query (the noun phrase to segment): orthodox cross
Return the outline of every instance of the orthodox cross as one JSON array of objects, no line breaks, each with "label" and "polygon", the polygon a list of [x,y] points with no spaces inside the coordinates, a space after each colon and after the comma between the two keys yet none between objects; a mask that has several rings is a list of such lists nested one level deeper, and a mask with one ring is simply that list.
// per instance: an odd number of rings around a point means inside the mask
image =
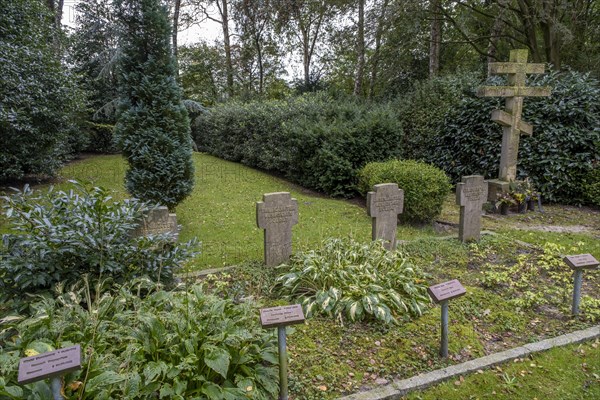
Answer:
[{"label": "orthodox cross", "polygon": [[526,74],[543,74],[545,69],[544,64],[527,64],[528,49],[510,50],[509,63],[489,63],[488,68],[488,75],[508,74],[508,86],[485,86],[479,88],[477,95],[481,97],[505,97],[505,110],[493,110],[491,120],[497,122],[503,126],[503,134],[499,176],[501,181],[512,181],[516,179],[518,149],[520,137],[520,133],[532,135],[533,127],[521,119],[522,114],[524,97],[545,97],[550,96],[551,87],[526,87]]}]

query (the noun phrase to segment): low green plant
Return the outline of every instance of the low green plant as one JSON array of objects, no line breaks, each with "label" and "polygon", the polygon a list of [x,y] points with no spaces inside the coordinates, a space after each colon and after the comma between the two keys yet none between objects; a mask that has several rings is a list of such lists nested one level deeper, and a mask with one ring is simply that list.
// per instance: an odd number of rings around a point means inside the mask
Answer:
[{"label": "low green plant", "polygon": [[289,299],[301,303],[307,317],[320,314],[334,317],[341,322],[345,320],[351,321],[372,320],[386,324],[399,322],[398,318],[407,319],[421,315],[425,306],[429,301],[425,287],[426,276],[419,268],[410,264],[401,252],[388,252],[381,241],[362,244],[350,239],[328,239],[320,249],[294,255],[289,264],[279,267],[281,274],[276,280],[275,290]]},{"label": "low green plant", "polygon": [[14,233],[3,234],[0,249],[0,287],[4,290],[19,292],[51,288],[57,282],[72,282],[79,279],[82,274],[90,274],[93,278],[110,277],[116,282],[147,275],[158,281],[172,280],[173,271],[197,253],[195,240],[175,245],[170,234],[136,237],[131,233],[140,221],[142,214],[152,208],[149,204],[136,200],[114,201],[105,189],[96,187],[89,189],[75,181],[70,191],[55,191],[52,187],[47,191],[33,191],[28,186],[12,195],[1,197],[5,201],[4,209],[10,228]]},{"label": "low green plant", "polygon": [[51,349],[80,344],[82,349],[82,369],[64,376],[64,390],[67,398],[88,399],[152,399],[165,398],[183,400],[229,400],[252,399],[266,400],[275,398],[277,393],[276,346],[274,335],[260,327],[257,321],[256,312],[250,304],[238,304],[206,294],[200,285],[173,291],[160,290],[156,284],[146,279],[139,279],[113,292],[102,293],[85,283],[66,290],[57,289],[56,298],[44,297],[30,305],[33,313],[30,319],[5,318],[1,321],[0,342],[0,399],[3,395],[13,399],[50,399],[47,380],[22,386],[17,386],[17,374],[19,358]]},{"label": "low green plant", "polygon": [[[572,290],[572,270],[563,262],[563,254],[574,254],[578,252],[577,245],[567,250],[564,246],[553,243],[546,243],[541,254],[536,257],[532,257],[528,254],[522,254],[517,257],[517,261],[511,265],[493,265],[489,263],[483,266],[484,271],[481,282],[485,287],[492,288],[505,292],[511,303],[522,309],[529,309],[547,305],[558,309],[567,314],[570,310]],[[582,317],[593,322],[600,320],[600,301],[584,294],[581,299],[580,309]]]},{"label": "low green plant", "polygon": [[363,167],[359,173],[359,190],[363,195],[372,190],[374,184],[389,183],[397,183],[399,187],[404,190],[404,212],[399,216],[401,220],[413,223],[421,223],[430,222],[440,215],[444,201],[451,188],[448,178],[442,170],[426,163],[412,160],[390,160],[385,162],[372,162]]}]

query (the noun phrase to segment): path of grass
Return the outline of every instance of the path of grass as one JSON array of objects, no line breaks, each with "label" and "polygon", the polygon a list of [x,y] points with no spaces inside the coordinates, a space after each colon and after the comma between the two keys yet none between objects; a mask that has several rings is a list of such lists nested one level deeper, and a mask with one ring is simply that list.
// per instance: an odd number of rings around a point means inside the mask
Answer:
[{"label": "path of grass", "polygon": [[[178,222],[184,227],[179,238],[186,241],[196,236],[202,243],[202,254],[193,267],[197,270],[232,265],[245,261],[262,259],[262,230],[256,227],[255,204],[261,200],[263,193],[289,191],[299,202],[299,223],[293,229],[294,249],[309,249],[329,237],[342,237],[351,236],[360,241],[370,241],[371,223],[364,208],[346,201],[327,198],[304,189],[285,181],[236,163],[225,161],[205,154],[195,153],[196,181],[194,192],[177,209]],[[120,155],[107,156],[95,156],[66,166],[61,173],[62,178],[83,181],[115,191],[115,197],[127,196],[122,185],[127,165]],[[399,227],[399,237],[422,237],[435,235],[432,229],[419,229],[411,227]],[[64,183],[58,186],[64,188],[68,186]]]},{"label": "path of grass", "polygon": [[443,383],[425,391],[412,393],[404,398],[408,400],[463,400],[468,399],[521,400],[571,400],[600,399],[600,345],[598,339],[594,342],[557,348],[506,364],[484,372],[468,376],[464,378]]}]

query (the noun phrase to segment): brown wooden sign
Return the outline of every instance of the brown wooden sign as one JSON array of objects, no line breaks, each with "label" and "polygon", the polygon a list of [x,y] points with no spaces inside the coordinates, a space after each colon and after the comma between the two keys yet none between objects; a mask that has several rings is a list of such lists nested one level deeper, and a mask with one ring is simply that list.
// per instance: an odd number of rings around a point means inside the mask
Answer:
[{"label": "brown wooden sign", "polygon": [[445,282],[435,285],[431,286],[427,289],[430,296],[435,303],[437,303],[459,297],[465,294],[466,290],[457,279]]},{"label": "brown wooden sign", "polygon": [[294,304],[296,305],[283,306],[261,309],[260,314],[261,324],[263,328],[268,328],[303,323],[305,319],[302,308],[300,304]]},{"label": "brown wooden sign", "polygon": [[18,374],[18,384],[25,384],[44,379],[59,376],[77,370],[81,368],[81,349],[79,344],[74,346],[40,354],[35,356],[20,359]]},{"label": "brown wooden sign", "polygon": [[573,269],[591,269],[599,266],[600,262],[594,258],[591,254],[583,254],[579,255],[566,256],[563,260],[568,265]]}]

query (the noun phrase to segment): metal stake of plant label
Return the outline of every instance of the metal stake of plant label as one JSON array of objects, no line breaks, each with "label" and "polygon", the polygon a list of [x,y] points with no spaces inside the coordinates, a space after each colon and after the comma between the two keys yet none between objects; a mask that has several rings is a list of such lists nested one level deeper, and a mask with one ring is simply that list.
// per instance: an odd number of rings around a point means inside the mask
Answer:
[{"label": "metal stake of plant label", "polygon": [[448,358],[448,306],[449,300],[456,298],[465,294],[466,290],[457,279],[434,285],[429,287],[428,292],[433,301],[441,305],[441,330],[440,351],[439,353],[442,358]]},{"label": "metal stake of plant label", "polygon": [[590,269],[598,267],[600,264],[591,254],[582,254],[580,255],[567,256],[563,259],[568,266],[570,266],[574,271],[574,285],[572,307],[572,316],[577,316],[579,313],[579,309],[583,276],[583,269]]},{"label": "metal stake of plant label", "polygon": [[440,355],[443,359],[448,357],[448,300],[446,300],[441,302],[441,334]]},{"label": "metal stake of plant label", "polygon": [[280,384],[279,400],[288,400],[288,363],[286,345],[286,326],[290,325],[303,323],[305,320],[302,308],[300,304],[260,309],[260,318],[262,327],[265,328],[277,327],[278,337],[279,372]]},{"label": "metal stake of plant label", "polygon": [[280,391],[279,400],[288,400],[288,363],[286,347],[286,326],[277,326],[278,336],[278,343],[279,365]]}]

